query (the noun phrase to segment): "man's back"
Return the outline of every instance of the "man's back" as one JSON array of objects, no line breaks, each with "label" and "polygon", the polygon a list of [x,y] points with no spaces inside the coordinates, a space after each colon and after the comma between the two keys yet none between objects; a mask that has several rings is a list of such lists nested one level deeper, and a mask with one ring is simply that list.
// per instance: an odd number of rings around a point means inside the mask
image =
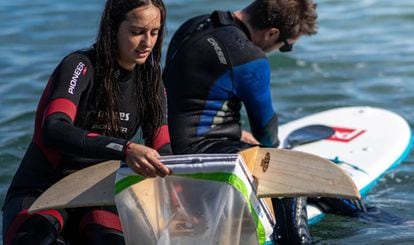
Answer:
[{"label": "man's back", "polygon": [[[164,72],[164,81],[167,89],[168,97],[169,125],[174,153],[191,153],[208,151],[209,147],[219,141],[239,141],[241,133],[240,117],[241,101],[245,105],[247,110],[256,110],[258,114],[250,118],[256,128],[260,128],[269,121],[274,114],[271,104],[270,94],[268,90],[270,73],[268,62],[263,51],[250,41],[248,32],[243,25],[235,21],[229,12],[214,12],[211,17],[207,15],[194,18],[185,23],[176,33],[172,40],[168,51],[166,68]],[[261,109],[255,107],[257,98],[265,99]]]}]

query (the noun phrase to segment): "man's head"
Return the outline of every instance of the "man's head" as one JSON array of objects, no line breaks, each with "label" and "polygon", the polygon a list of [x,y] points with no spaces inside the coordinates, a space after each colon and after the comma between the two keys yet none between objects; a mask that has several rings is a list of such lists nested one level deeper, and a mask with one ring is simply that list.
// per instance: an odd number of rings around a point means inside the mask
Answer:
[{"label": "man's head", "polygon": [[243,14],[246,14],[246,18],[248,25],[252,30],[252,41],[266,52],[269,52],[277,48],[282,48],[281,51],[289,51],[289,45],[291,45],[303,35],[314,35],[317,31],[317,21],[316,5],[313,0],[256,0],[243,10]]}]

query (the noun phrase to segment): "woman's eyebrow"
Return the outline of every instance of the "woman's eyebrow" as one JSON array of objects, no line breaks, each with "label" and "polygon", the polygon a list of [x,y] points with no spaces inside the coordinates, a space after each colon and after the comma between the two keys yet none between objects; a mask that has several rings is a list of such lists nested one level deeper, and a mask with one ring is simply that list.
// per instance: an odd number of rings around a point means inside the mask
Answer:
[{"label": "woman's eyebrow", "polygon": [[149,30],[160,29],[161,27],[161,25],[153,26],[148,27],[148,25],[143,26],[143,25],[132,24],[131,23],[130,28],[144,30]]}]

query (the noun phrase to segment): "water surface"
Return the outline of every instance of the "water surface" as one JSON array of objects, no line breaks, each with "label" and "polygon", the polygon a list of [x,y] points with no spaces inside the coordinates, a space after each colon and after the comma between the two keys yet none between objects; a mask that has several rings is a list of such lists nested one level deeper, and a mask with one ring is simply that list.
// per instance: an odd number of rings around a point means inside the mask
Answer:
[{"label": "water surface", "polygon": [[[365,105],[381,107],[398,113],[406,118],[412,126],[414,121],[414,0],[391,1],[387,0],[320,0],[318,1],[320,26],[318,35],[302,38],[294,47],[294,52],[286,54],[274,53],[269,56],[272,70],[272,93],[274,103],[282,123],[322,110],[343,106]],[[38,100],[50,74],[62,58],[71,51],[90,46],[94,41],[104,0],[83,1],[79,0],[65,1],[39,0],[35,1],[21,0],[0,0],[0,194],[0,204],[2,204],[6,190],[32,136],[34,116]],[[411,153],[403,164],[389,172],[381,180],[368,194],[367,202],[408,221],[403,224],[361,220],[330,215],[310,230],[318,244],[408,244],[414,242],[414,157]],[[243,0],[235,1],[225,0],[165,0],[168,10],[168,35],[165,42],[165,46],[174,32],[184,20],[196,14],[206,13],[216,9],[237,10],[251,1]]]}]

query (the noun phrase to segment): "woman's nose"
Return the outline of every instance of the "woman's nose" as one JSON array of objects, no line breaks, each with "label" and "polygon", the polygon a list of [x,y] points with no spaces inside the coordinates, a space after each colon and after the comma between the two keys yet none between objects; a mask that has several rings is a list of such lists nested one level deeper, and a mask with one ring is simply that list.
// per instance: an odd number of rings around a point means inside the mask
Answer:
[{"label": "woman's nose", "polygon": [[148,33],[145,35],[144,36],[141,42],[141,45],[145,45],[147,47],[151,47],[152,45],[152,39],[150,33]]}]

